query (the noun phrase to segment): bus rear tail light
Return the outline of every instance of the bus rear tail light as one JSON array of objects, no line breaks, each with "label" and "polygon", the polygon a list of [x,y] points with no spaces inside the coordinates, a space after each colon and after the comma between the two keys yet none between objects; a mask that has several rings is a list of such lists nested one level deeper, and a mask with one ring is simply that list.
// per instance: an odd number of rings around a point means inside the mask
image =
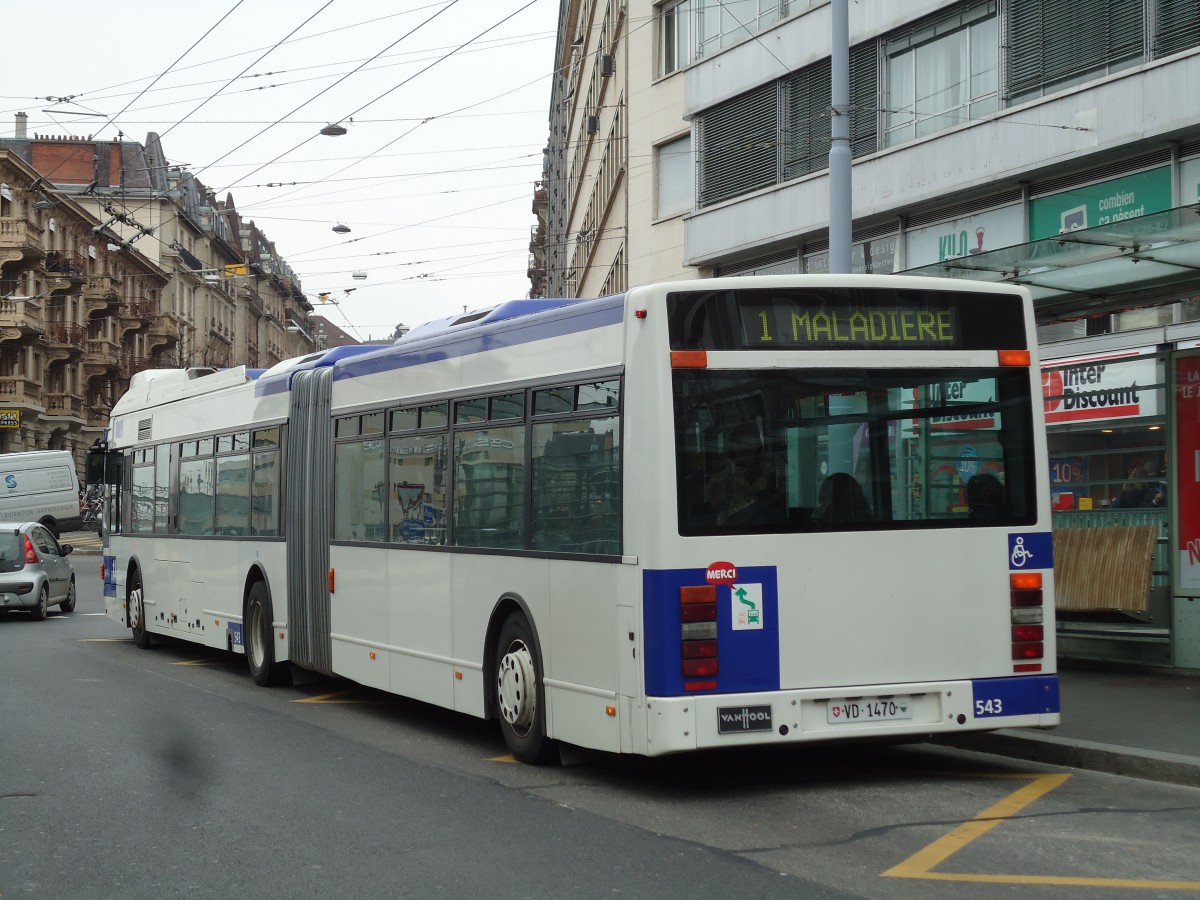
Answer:
[{"label": "bus rear tail light", "polygon": [[685,678],[708,677],[716,676],[718,671],[717,614],[717,589],[715,585],[680,587],[681,649],[682,673]]},{"label": "bus rear tail light", "polygon": [[1044,659],[1044,642],[1042,574],[1038,572],[1010,573],[1011,659],[1022,662],[1014,665],[1014,670],[1024,672],[1041,670],[1041,663],[1027,661]]}]

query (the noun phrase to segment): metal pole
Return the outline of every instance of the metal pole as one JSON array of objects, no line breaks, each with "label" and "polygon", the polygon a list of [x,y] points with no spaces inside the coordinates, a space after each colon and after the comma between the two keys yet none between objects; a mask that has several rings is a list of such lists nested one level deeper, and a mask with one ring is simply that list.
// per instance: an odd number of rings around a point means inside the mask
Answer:
[{"label": "metal pole", "polygon": [[832,0],[831,62],[832,66],[831,95],[831,147],[829,155],[829,272],[844,274],[851,272],[852,213],[850,123],[848,0]]}]

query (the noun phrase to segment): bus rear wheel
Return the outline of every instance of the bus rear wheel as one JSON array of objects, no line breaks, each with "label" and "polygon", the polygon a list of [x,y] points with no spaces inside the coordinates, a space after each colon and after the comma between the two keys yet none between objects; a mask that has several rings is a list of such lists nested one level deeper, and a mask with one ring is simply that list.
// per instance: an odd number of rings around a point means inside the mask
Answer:
[{"label": "bus rear wheel", "polygon": [[130,574],[130,585],[127,604],[129,623],[133,633],[133,639],[136,646],[142,649],[148,649],[151,645],[150,633],[146,630],[143,591],[139,573]]},{"label": "bus rear wheel", "polygon": [[270,600],[264,583],[260,581],[252,586],[248,595],[244,625],[244,637],[246,644],[246,654],[250,673],[255,683],[261,686],[287,685],[291,680],[290,663],[275,661],[273,634],[273,620]]},{"label": "bus rear wheel", "polygon": [[511,613],[500,629],[495,652],[495,679],[496,701],[502,735],[509,750],[515,758],[524,763],[539,765],[557,762],[559,751],[555,742],[546,737],[544,687],[542,682],[540,654],[525,618],[520,613]]}]

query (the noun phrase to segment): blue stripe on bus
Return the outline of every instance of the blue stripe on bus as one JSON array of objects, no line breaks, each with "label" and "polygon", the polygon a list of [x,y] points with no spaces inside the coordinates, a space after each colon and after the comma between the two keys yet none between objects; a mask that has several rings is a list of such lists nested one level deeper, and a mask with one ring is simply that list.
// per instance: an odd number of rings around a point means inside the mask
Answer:
[{"label": "blue stripe on bus", "polygon": [[[734,629],[737,612],[730,585],[717,586],[717,630],[718,674],[714,677],[684,677],[682,673],[681,624],[679,587],[706,585],[706,568],[670,570],[647,570],[643,574],[644,670],[647,696],[683,696],[704,693],[727,693],[779,690],[780,681],[777,572],[775,567],[738,567],[738,585],[761,586],[760,628]],[[717,687],[701,691],[685,689],[685,683],[715,682]]]},{"label": "blue stripe on bus", "polygon": [[102,557],[104,574],[103,579],[103,596],[115,598],[117,596],[115,567],[116,569],[116,557],[111,555],[105,555]]},{"label": "blue stripe on bus", "polygon": [[[473,326],[396,346],[358,348],[360,354],[351,360],[335,360],[334,381],[392,371],[437,361],[470,356],[492,350],[515,347],[541,340],[620,324],[624,317],[624,294],[612,297],[582,301],[564,310],[560,307],[552,313],[536,313],[491,325]],[[256,397],[289,391],[292,373],[314,366],[301,366],[269,379],[260,379],[256,384]],[[316,365],[326,364],[324,356]]]},{"label": "blue stripe on bus", "polygon": [[972,680],[974,718],[987,718],[1052,713],[1060,713],[1059,683],[1058,675],[1041,675]]}]

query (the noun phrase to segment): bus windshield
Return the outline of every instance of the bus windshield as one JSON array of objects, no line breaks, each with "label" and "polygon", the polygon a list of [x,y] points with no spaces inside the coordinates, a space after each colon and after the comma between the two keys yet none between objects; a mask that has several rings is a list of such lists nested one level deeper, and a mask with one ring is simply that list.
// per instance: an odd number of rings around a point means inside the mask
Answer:
[{"label": "bus windshield", "polygon": [[1023,368],[925,368],[894,370],[675,370],[674,379],[679,534],[698,535],[1025,525],[1036,521],[1034,454],[1029,375]]}]

